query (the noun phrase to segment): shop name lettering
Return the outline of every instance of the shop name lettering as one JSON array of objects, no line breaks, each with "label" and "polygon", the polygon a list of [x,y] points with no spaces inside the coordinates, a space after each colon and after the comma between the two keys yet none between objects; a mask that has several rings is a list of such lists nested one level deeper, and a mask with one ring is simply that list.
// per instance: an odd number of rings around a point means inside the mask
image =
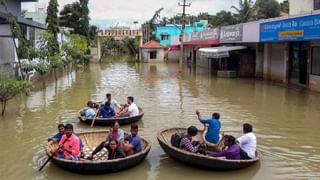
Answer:
[{"label": "shop name lettering", "polygon": [[291,28],[300,28],[307,27],[320,26],[320,18],[314,18],[316,19],[306,20],[296,20],[281,22],[274,24],[268,24],[264,25],[264,30],[275,30]]},{"label": "shop name lettering", "polygon": [[225,38],[229,38],[234,37],[235,38],[240,37],[241,33],[240,35],[240,31],[231,31],[233,32],[227,31],[228,32],[224,31],[223,33],[223,37]]}]

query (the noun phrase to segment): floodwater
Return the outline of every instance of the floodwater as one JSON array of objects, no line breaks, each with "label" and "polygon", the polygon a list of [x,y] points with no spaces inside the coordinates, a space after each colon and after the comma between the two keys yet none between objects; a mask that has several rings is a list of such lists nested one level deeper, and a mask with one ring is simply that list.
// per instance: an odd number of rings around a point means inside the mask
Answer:
[{"label": "floodwater", "polygon": [[[220,79],[213,77],[204,69],[184,69],[180,75],[176,64],[138,64],[119,60],[117,61],[107,61],[101,64],[91,64],[88,68],[71,72],[60,77],[57,82],[48,80],[46,89],[36,88],[29,97],[18,96],[10,102],[5,117],[0,117],[0,179],[70,179],[146,179],[150,180],[205,179],[320,179],[320,94],[297,89],[289,89],[266,82],[252,79]],[[58,123],[74,123],[77,132],[87,131],[90,127],[79,123],[76,117],[79,109],[83,107],[88,99],[102,100],[109,91],[117,101],[124,103],[129,95],[134,96],[136,103],[144,109],[145,115],[142,120],[138,123],[141,135],[152,142],[152,148],[146,160],[134,168],[113,174],[90,176],[74,174],[63,170],[52,164],[48,164],[42,172],[36,171],[46,158],[44,151],[47,137],[54,133]],[[218,172],[198,169],[190,167],[175,161],[166,155],[159,145],[156,139],[156,134],[160,129],[174,127],[186,127],[193,124],[201,128],[195,114],[197,109],[205,116],[209,116],[213,112],[221,112],[222,129],[228,134],[240,136],[242,132],[242,124],[246,122],[253,124],[255,133],[258,139],[258,147],[262,155],[262,161],[246,169],[228,172]],[[129,130],[129,126],[122,126],[124,130]],[[104,128],[94,127],[95,130]]]}]

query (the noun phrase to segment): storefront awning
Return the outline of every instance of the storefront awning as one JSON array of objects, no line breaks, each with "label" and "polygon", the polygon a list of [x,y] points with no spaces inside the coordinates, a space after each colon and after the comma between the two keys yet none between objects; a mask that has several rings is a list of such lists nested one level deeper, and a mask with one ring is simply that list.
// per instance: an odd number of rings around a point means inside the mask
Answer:
[{"label": "storefront awning", "polygon": [[199,51],[201,54],[201,55],[212,58],[222,58],[229,57],[229,52],[232,51],[233,51],[245,49],[247,48],[244,46],[220,46],[218,47],[200,48]]}]

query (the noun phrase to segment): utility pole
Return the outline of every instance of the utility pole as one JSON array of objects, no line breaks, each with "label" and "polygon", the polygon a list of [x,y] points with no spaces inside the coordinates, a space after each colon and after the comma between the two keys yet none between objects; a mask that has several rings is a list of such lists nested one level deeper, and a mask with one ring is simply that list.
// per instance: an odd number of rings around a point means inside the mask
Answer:
[{"label": "utility pole", "polygon": [[186,7],[190,7],[191,5],[191,3],[186,4],[186,0],[183,0],[183,4],[178,3],[178,5],[183,7],[182,18],[181,26],[180,43],[180,49],[179,66],[179,72],[183,71],[182,70],[182,65],[184,58],[184,42],[183,38],[185,26],[185,19],[186,15],[185,10]]}]

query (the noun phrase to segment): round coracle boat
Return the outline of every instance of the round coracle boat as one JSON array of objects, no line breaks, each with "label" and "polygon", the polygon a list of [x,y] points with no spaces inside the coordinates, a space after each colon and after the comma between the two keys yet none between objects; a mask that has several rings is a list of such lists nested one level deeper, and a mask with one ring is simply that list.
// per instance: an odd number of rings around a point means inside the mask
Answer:
[{"label": "round coracle boat", "polygon": [[[130,168],[140,163],[145,159],[149,152],[151,148],[151,146],[149,142],[142,138],[141,137],[142,151],[136,154],[122,158],[111,160],[107,160],[108,152],[105,148],[101,151],[95,155],[93,160],[86,160],[86,158],[80,159],[79,161],[69,160],[62,159],[54,156],[52,159],[52,162],[61,168],[65,170],[77,173],[84,174],[97,174],[110,173]],[[96,131],[94,132],[89,132],[79,133],[78,136],[82,139],[84,146],[83,152],[85,157],[88,157],[96,146],[98,146],[106,137],[109,131]],[[51,152],[58,147],[58,143],[48,144],[46,151],[48,156],[51,156]]]},{"label": "round coracle boat", "polygon": [[[103,126],[110,126],[116,121],[121,125],[134,123],[142,119],[142,118],[144,114],[143,110],[139,107],[139,115],[130,117],[128,116],[125,117],[109,118],[96,117],[95,120],[94,125]],[[86,117],[80,115],[80,109],[78,117],[81,123],[82,122],[87,124],[91,124],[94,118],[95,117],[90,118],[86,118]]]},{"label": "round coracle boat", "polygon": [[[187,132],[187,128],[171,128],[164,130],[160,131],[157,136],[158,141],[161,147],[168,155],[174,159],[194,167],[215,170],[233,170],[245,168],[252,165],[260,160],[260,154],[257,153],[256,159],[244,160],[230,160],[223,158],[218,158],[205,155],[197,153],[192,153],[175,147],[171,145],[171,136],[176,133],[183,133]],[[197,136],[193,137],[193,140],[201,141],[203,136],[203,131],[199,131]],[[219,151],[223,145],[220,143],[213,148],[218,151]]]}]

